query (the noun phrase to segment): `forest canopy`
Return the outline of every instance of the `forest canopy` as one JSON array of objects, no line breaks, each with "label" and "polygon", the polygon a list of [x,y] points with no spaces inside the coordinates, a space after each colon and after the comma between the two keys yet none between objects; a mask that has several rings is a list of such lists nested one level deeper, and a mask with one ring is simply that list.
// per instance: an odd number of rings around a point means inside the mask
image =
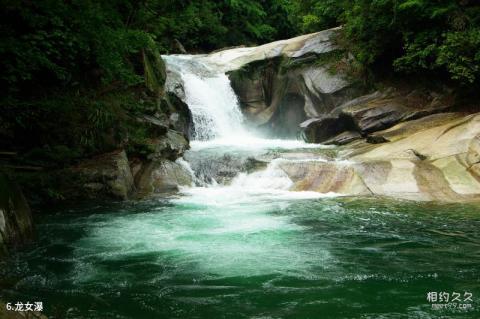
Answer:
[{"label": "forest canopy", "polygon": [[226,46],[265,42],[294,35],[294,30],[287,18],[286,3],[278,0],[257,1],[253,0],[228,0],[222,1],[196,0],[97,0],[46,0],[34,1],[2,0],[0,19],[0,52],[3,70],[1,77],[3,88],[18,89],[26,82],[31,85],[36,81],[58,85],[72,85],[79,81],[87,82],[93,78],[104,84],[119,80],[130,85],[140,81],[135,71],[136,56],[144,48],[154,46],[162,53],[171,53],[175,42],[179,41],[190,52],[208,51]]},{"label": "forest canopy", "polygon": [[360,64],[368,68],[380,62],[395,72],[439,75],[460,85],[478,84],[480,76],[480,4],[474,0],[227,0],[220,1],[208,0],[100,0],[47,0],[35,1],[2,0],[0,31],[1,36],[0,51],[3,72],[1,76],[2,90],[12,92],[37,85],[70,86],[85,83],[107,84],[116,81],[133,85],[141,80],[136,71],[138,60],[136,56],[146,47],[153,46],[161,53],[177,52],[175,44],[179,42],[190,52],[204,52],[228,46],[258,44],[342,25],[344,42]]},{"label": "forest canopy", "polygon": [[458,84],[467,85],[478,84],[480,77],[480,3],[476,0],[314,0],[302,0],[292,2],[290,15],[296,26],[303,32],[309,32],[344,24],[344,34],[347,44],[359,62],[367,67],[381,61],[383,66],[391,66],[395,72],[410,73],[429,73],[453,80]]}]

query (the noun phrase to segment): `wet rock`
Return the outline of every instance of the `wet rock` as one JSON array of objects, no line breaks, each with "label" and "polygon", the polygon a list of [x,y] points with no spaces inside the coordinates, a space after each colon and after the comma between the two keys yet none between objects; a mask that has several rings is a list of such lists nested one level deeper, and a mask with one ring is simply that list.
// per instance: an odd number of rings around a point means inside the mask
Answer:
[{"label": "wet rock", "polygon": [[438,114],[415,120],[401,123],[389,129],[376,133],[382,136],[388,136],[391,142],[383,144],[356,144],[354,148],[343,150],[340,155],[349,159],[366,185],[374,194],[414,200],[466,201],[480,200],[480,182],[477,164],[473,164],[477,158],[477,138],[480,132],[480,114],[467,115],[457,114]]},{"label": "wet rock", "polygon": [[332,138],[345,131],[348,127],[345,122],[337,117],[331,116],[323,116],[325,117],[310,119],[300,124],[300,126],[303,130],[303,135],[305,140],[309,142],[317,143],[321,143],[326,141]]},{"label": "wet rock", "polygon": [[182,101],[182,99],[175,94],[167,91],[165,99],[167,103],[168,108],[169,120],[169,128],[181,133],[187,138],[191,138],[191,132],[190,131],[193,126],[191,112],[187,104]]},{"label": "wet rock", "polygon": [[389,140],[382,136],[378,135],[370,135],[366,137],[366,142],[372,144],[378,144],[385,143],[389,142]]},{"label": "wet rock", "polygon": [[361,134],[355,131],[347,131],[342,133],[341,133],[323,142],[323,144],[330,145],[345,145],[362,138]]},{"label": "wet rock", "polygon": [[73,173],[79,176],[79,187],[83,189],[87,197],[94,198],[109,197],[119,199],[127,199],[132,193],[134,189],[133,177],[130,168],[128,159],[124,150],[120,150],[109,153],[103,154],[92,159],[84,161],[72,169]]},{"label": "wet rock", "polygon": [[182,134],[176,131],[172,130],[168,130],[164,136],[157,138],[152,138],[147,140],[146,143],[153,152],[147,156],[149,160],[158,160],[165,159],[174,160],[182,156],[185,151],[189,148],[189,143]]},{"label": "wet rock", "polygon": [[310,161],[294,162],[296,161],[283,162],[279,164],[280,168],[284,171],[294,183],[292,190],[299,191],[314,191],[322,193],[333,193],[349,195],[368,195],[370,192],[355,170],[353,166],[338,162],[325,162],[312,160],[314,161]]},{"label": "wet rock", "polygon": [[158,161],[154,161],[144,164],[142,168],[136,177],[135,182],[137,189],[139,195],[144,196],[159,193],[163,193],[177,191],[180,186],[189,186],[193,183],[193,178],[192,174],[185,166],[178,162],[174,162],[169,160],[160,160]]},{"label": "wet rock", "polygon": [[4,257],[7,253],[9,249],[18,247],[31,241],[33,237],[33,224],[31,212],[28,204],[19,186],[10,178],[6,174],[0,173],[0,258]]},{"label": "wet rock", "polygon": [[[234,91],[239,98],[241,107],[249,121],[274,137],[297,137],[300,131],[299,124],[310,118],[322,117],[340,105],[359,95],[362,91],[360,85],[352,83],[340,69],[332,73],[331,62],[326,61],[319,65],[319,57],[324,53],[334,51],[334,45],[327,51],[320,50],[302,51],[302,55],[291,55],[289,59],[282,58],[280,54],[272,58],[264,57],[242,66],[242,68],[228,73]],[[322,37],[334,35],[326,32]],[[340,54],[339,60],[343,59]]]},{"label": "wet rock", "polygon": [[364,133],[368,133],[381,130],[389,127],[399,122],[404,117],[408,110],[403,104],[398,101],[382,99],[373,101],[366,104],[361,104],[343,108],[342,111],[342,115],[352,119],[352,121],[358,129],[360,131]]},{"label": "wet rock", "polygon": [[382,130],[391,127],[400,122],[411,120],[426,116],[432,114],[441,112],[449,108],[452,102],[448,96],[443,97],[431,96],[420,96],[415,90],[406,96],[404,92],[395,91],[394,89],[387,89],[383,92],[376,92],[350,101],[334,110],[333,113],[338,113],[342,117],[350,119],[357,130],[364,134]]}]

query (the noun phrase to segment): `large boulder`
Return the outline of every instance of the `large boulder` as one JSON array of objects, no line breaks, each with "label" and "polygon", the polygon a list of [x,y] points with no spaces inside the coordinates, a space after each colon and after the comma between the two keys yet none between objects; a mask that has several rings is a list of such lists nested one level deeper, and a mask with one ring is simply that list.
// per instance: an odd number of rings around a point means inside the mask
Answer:
[{"label": "large boulder", "polygon": [[172,130],[167,130],[166,134],[160,137],[154,138],[149,138],[145,140],[146,145],[150,148],[151,152],[147,157],[150,160],[155,160],[168,159],[173,161],[182,156],[185,151],[189,148],[188,140],[184,136],[184,135],[176,131]]},{"label": "large boulder", "polygon": [[453,105],[453,100],[451,96],[447,94],[441,95],[434,92],[426,92],[402,90],[396,90],[392,88],[388,88],[370,94],[358,97],[342,104],[331,110],[328,114],[311,119],[306,121],[300,125],[303,131],[304,138],[309,142],[321,143],[324,142],[333,142],[333,144],[343,144],[335,141],[336,136],[343,133],[346,136],[354,137],[354,135],[342,132],[357,132],[355,138],[346,139],[350,141],[356,140],[359,135],[366,137],[369,142],[374,143],[382,143],[388,141],[388,138],[384,136],[376,136],[375,132],[389,128],[399,123],[416,119],[437,113],[444,112]]},{"label": "large boulder", "polygon": [[31,241],[33,236],[33,224],[31,212],[28,204],[19,186],[10,178],[5,173],[0,173],[0,258],[6,255],[8,251],[8,249],[18,247]]},{"label": "large boulder", "polygon": [[157,161],[152,161],[143,165],[139,172],[135,175],[135,182],[139,196],[144,196],[161,193],[177,192],[180,186],[191,186],[193,179],[193,172],[180,160],[175,162],[168,160],[159,160]]},{"label": "large boulder", "polygon": [[456,202],[471,201],[480,201],[480,113],[473,114],[453,113],[440,113],[400,123],[388,129],[376,132],[373,137],[385,139],[384,143],[374,144],[358,139],[338,149],[338,159],[334,161],[315,159],[297,161],[293,159],[279,165],[294,183],[293,190],[308,190],[323,193],[335,192],[344,195],[365,195],[370,194],[408,200]]},{"label": "large boulder", "polygon": [[288,176],[294,183],[292,190],[299,191],[314,191],[322,193],[334,193],[346,195],[371,195],[370,191],[352,166],[339,162],[326,162],[313,160],[311,161],[300,161],[302,162],[289,161],[281,162],[279,166]]},{"label": "large boulder", "polygon": [[445,113],[432,115],[415,120],[400,123],[387,130],[376,132],[376,135],[388,138],[389,142],[381,144],[368,144],[364,142],[355,142],[340,152],[340,156],[347,158],[369,189],[375,194],[401,198],[418,200],[463,201],[480,200],[480,172],[478,168],[479,158],[480,114]]},{"label": "large boulder", "polygon": [[128,199],[132,194],[134,190],[134,183],[128,159],[124,150],[119,150],[109,153],[103,154],[82,162],[78,165],[71,169],[71,173],[78,175],[78,187],[83,190],[82,196],[93,198],[101,198]]},{"label": "large boulder", "polygon": [[415,119],[432,114],[444,111],[452,105],[452,99],[448,96],[441,96],[434,93],[426,93],[417,91],[413,91],[408,93],[391,89],[388,89],[383,92],[376,92],[349,102],[339,107],[335,112],[339,112],[341,117],[348,118],[361,133],[369,133],[385,129],[391,127],[400,122]]},{"label": "large boulder", "polygon": [[237,71],[231,72],[229,76],[231,81],[232,87],[239,99],[241,107],[249,122],[263,129],[275,137],[296,137],[300,131],[299,124],[310,118],[319,117],[328,113],[343,103],[358,95],[361,90],[359,86],[348,81],[342,72],[333,72],[328,67],[328,63],[324,65],[317,65],[318,57],[314,56],[308,56],[291,61],[279,59],[273,60],[257,61]]},{"label": "large boulder", "polygon": [[277,41],[254,47],[240,47],[218,51],[212,53],[207,55],[202,58],[206,63],[216,65],[216,67],[225,72],[237,70],[247,64],[254,62],[283,57],[284,58],[299,58],[309,54],[324,54],[339,49],[333,40],[340,29],[339,27],[304,35],[289,39]]}]

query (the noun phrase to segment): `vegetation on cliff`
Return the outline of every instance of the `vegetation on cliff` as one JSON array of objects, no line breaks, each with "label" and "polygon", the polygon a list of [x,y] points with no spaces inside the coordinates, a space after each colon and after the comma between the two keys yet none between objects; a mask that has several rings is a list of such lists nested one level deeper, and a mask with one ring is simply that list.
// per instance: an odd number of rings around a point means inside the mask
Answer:
[{"label": "vegetation on cliff", "polygon": [[439,76],[465,87],[478,87],[480,80],[480,6],[477,0],[448,0],[444,1],[426,0],[301,0],[292,2],[290,15],[294,23],[304,32],[312,32],[339,25],[344,25],[344,41],[360,63],[369,68],[377,66],[391,68],[395,73],[422,74],[432,77]]},{"label": "vegetation on cliff", "polygon": [[134,1],[130,0],[100,1],[17,1],[3,0],[0,12],[0,53],[3,72],[0,76],[0,149],[19,152],[29,162],[32,158],[39,164],[68,164],[75,159],[110,150],[128,141],[130,149],[147,137],[131,117],[139,113],[164,117],[169,115],[165,103],[158,103],[166,73],[159,54],[177,52],[182,43],[187,50],[204,51],[232,45],[256,43],[293,35],[283,1],[181,1],[159,0]]}]

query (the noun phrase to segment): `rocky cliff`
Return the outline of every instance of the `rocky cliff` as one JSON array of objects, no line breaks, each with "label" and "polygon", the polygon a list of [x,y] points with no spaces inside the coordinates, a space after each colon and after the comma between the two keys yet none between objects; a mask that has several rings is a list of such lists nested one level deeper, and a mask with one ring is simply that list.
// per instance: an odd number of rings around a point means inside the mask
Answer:
[{"label": "rocky cliff", "polygon": [[396,86],[379,83],[366,86],[343,66],[351,62],[349,54],[335,45],[335,28],[303,38],[296,38],[264,47],[247,50],[247,57],[241,57],[228,51],[222,53],[226,57],[234,56],[235,68],[229,72],[232,85],[239,98],[244,113],[251,124],[275,137],[286,137],[301,136],[308,142],[336,145],[337,158],[332,161],[289,161],[280,165],[293,181],[295,190],[311,190],[325,193],[334,192],[346,195],[377,195],[416,200],[467,201],[480,199],[479,150],[480,129],[479,114],[460,112],[452,90],[445,88],[438,90],[426,89],[412,84]]},{"label": "rocky cliff", "polygon": [[[28,130],[17,128],[9,130],[10,125],[0,119],[0,132],[10,136],[2,141],[4,145],[0,154],[0,166],[8,167],[33,205],[54,205],[58,203],[93,199],[104,200],[121,200],[130,199],[163,191],[159,188],[153,189],[145,186],[146,181],[152,178],[155,171],[149,168],[168,163],[167,168],[173,167],[175,162],[189,147],[191,116],[188,106],[175,95],[164,91],[166,76],[165,64],[157,51],[145,50],[139,60],[139,66],[143,66],[142,75],[145,82],[128,88],[108,88],[88,98],[73,97],[71,114],[58,114],[59,128],[49,126],[45,130],[40,122],[39,139],[31,137],[26,143],[22,140],[32,134]],[[91,103],[98,106],[91,109],[83,103]],[[53,97],[49,103],[58,104],[58,98]],[[45,106],[41,114],[50,112]],[[66,116],[70,122],[62,126]],[[12,154],[7,159],[3,154]],[[8,130],[8,134],[1,130]]]}]

